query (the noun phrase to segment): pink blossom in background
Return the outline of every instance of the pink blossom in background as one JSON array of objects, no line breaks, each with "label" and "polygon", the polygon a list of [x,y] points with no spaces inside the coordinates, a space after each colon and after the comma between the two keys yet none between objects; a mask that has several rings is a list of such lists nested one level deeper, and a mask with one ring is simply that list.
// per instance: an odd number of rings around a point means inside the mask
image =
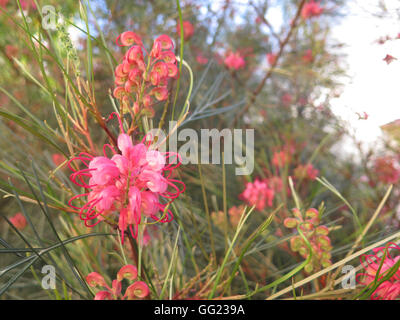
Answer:
[{"label": "pink blossom in background", "polygon": [[26,227],[27,223],[27,221],[25,217],[22,213],[18,212],[20,213],[16,213],[13,217],[9,218],[9,220],[18,230],[22,230]]},{"label": "pink blossom in background", "polygon": [[385,58],[382,60],[385,61],[388,65],[390,64],[395,60],[397,60],[397,58],[392,56],[388,54],[387,54]]},{"label": "pink blossom in background", "polygon": [[281,151],[279,152],[275,152],[273,155],[272,159],[272,163],[275,167],[280,168],[282,168],[290,162],[290,158],[291,158],[289,153],[285,151]]},{"label": "pink blossom in background", "polygon": [[314,59],[313,54],[311,49],[307,49],[302,57],[302,59],[304,63],[309,63],[313,62]]},{"label": "pink blossom in background", "polygon": [[314,17],[317,17],[321,15],[324,11],[325,10],[321,7],[320,6],[320,2],[316,2],[313,0],[311,0],[305,4],[301,12],[301,15],[304,20]]},{"label": "pink blossom in background", "polygon": [[317,177],[319,173],[319,170],[314,168],[312,164],[307,164],[305,165],[300,165],[296,167],[294,171],[294,175],[299,179],[306,179],[315,180]]},{"label": "pink blossom in background", "polygon": [[237,70],[245,67],[245,61],[243,57],[237,52],[235,53],[231,52],[225,57],[224,62],[227,68]]},{"label": "pink blossom in background", "polygon": [[208,59],[203,56],[202,54],[199,54],[196,56],[196,60],[199,64],[204,65],[208,63]]},{"label": "pink blossom in background", "polygon": [[[183,21],[182,25],[183,27],[184,36],[184,40],[187,41],[193,36],[194,32],[194,26],[188,21]],[[176,31],[179,37],[181,34],[181,27],[179,21],[176,27]]]},{"label": "pink blossom in background", "polygon": [[[387,255],[383,263],[382,260],[387,247],[379,247],[373,250],[374,254],[360,256],[360,261],[365,270],[365,273],[357,274],[357,283],[367,286],[375,280],[379,268],[382,262],[382,267],[379,272],[378,281],[384,277],[385,273],[395,265],[400,259],[400,247],[394,243],[388,243]],[[371,297],[372,300],[394,300],[400,297],[400,269],[398,268],[391,278],[386,281],[382,282],[372,294]],[[398,256],[393,256],[394,253]],[[377,256],[379,252],[380,256]]]},{"label": "pink blossom in background", "polygon": [[293,98],[291,94],[290,93],[286,93],[282,95],[281,99],[282,103],[284,106],[288,106],[293,102]]},{"label": "pink blossom in background", "polygon": [[398,165],[397,161],[394,157],[388,156],[385,156],[378,158],[375,160],[374,167],[373,166],[374,171],[377,176],[378,180],[384,183],[390,184],[394,184],[395,183],[399,180],[400,176],[400,169]]},{"label": "pink blossom in background", "polygon": [[260,211],[264,210],[266,206],[272,207],[275,191],[269,188],[267,180],[261,180],[256,179],[253,183],[249,182],[247,183],[245,189],[239,196],[239,198],[247,202],[251,206],[255,205],[256,209]]},{"label": "pink blossom in background", "polygon": [[62,154],[56,153],[52,155],[52,160],[55,166],[58,167],[66,160],[65,156]]},{"label": "pink blossom in background", "polygon": [[267,60],[270,66],[274,65],[276,61],[277,57],[277,54],[271,53],[269,53],[266,55],[267,59]]}]

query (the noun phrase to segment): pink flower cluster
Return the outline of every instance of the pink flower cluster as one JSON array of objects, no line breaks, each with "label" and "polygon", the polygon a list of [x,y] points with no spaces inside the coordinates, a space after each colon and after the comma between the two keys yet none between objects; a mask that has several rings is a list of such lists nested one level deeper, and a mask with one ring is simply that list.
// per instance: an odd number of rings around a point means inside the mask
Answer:
[{"label": "pink flower cluster", "polygon": [[[167,86],[169,78],[177,78],[179,75],[174,52],[172,51],[174,46],[172,41],[168,35],[160,35],[154,42],[153,47],[150,53],[147,52],[139,35],[131,31],[126,31],[117,38],[117,44],[121,46],[130,46],[129,50],[124,54],[123,62],[116,67],[115,72],[115,83],[117,86],[114,90],[113,95],[122,102],[122,105],[130,110],[132,102],[134,115],[142,111],[150,117],[154,116],[154,111],[153,106],[155,102],[153,98],[157,101],[163,101],[167,99],[169,92]],[[144,53],[149,57],[147,66],[144,61]]]},{"label": "pink flower cluster", "polygon": [[242,55],[238,52],[229,52],[226,56],[224,60],[225,67],[226,66],[228,69],[237,70],[245,67],[245,61]]},{"label": "pink flower cluster", "polygon": [[[303,218],[301,211],[296,208],[292,210],[294,218],[285,218],[284,223],[285,227],[292,229],[298,226],[310,243],[312,248],[312,253],[311,262],[305,266],[305,271],[310,274],[314,269],[319,269],[322,267],[327,267],[331,265],[331,252],[332,248],[329,236],[329,230],[325,225],[320,225],[321,221],[320,213],[317,209],[311,208],[305,212],[305,218]],[[290,247],[293,252],[298,252],[305,259],[309,256],[310,252],[305,242],[301,236],[297,235],[290,239]]]},{"label": "pink flower cluster", "polygon": [[395,158],[390,156],[384,156],[376,159],[374,165],[374,171],[377,176],[378,180],[384,183],[389,184],[393,184],[397,182],[399,180],[400,176],[400,169],[397,162]]},{"label": "pink flower cluster", "polygon": [[[105,155],[94,157],[88,154],[82,153],[68,162],[69,167],[73,172],[69,178],[77,185],[85,188],[87,192],[75,196],[70,199],[69,204],[72,208],[79,210],[80,219],[84,221],[86,226],[91,227],[117,213],[118,223],[123,242],[125,230],[129,229],[133,237],[137,238],[138,226],[141,222],[142,214],[161,222],[170,222],[173,218],[171,211],[166,209],[167,204],[162,204],[160,199],[165,199],[170,203],[180,195],[185,189],[184,183],[170,178],[172,171],[180,165],[180,161],[175,165],[166,163],[173,157],[174,161],[180,158],[178,154],[168,152],[162,153],[156,150],[152,150],[142,142],[134,145],[129,135],[121,133],[118,138],[118,146],[120,153],[116,152],[112,146],[106,144],[103,149]],[[71,163],[77,160],[81,161],[86,168],[79,170],[75,170]],[[84,204],[80,206],[73,204],[74,200],[83,200]],[[106,152],[107,147],[113,151],[113,156],[109,158]],[[155,215],[160,211],[164,213],[161,218]],[[180,189],[177,185],[182,185]]]},{"label": "pink flower cluster", "polygon": [[253,182],[247,182],[245,189],[239,196],[239,198],[247,202],[251,206],[255,205],[256,209],[260,211],[264,210],[267,206],[272,207],[275,193],[273,189],[270,188],[267,179],[261,180],[261,181],[257,179]]},{"label": "pink flower cluster", "polygon": [[[381,280],[387,273],[400,259],[400,255],[392,256],[394,250],[399,254],[400,252],[400,247],[394,243],[389,243],[387,247],[387,256],[383,262],[382,259],[386,250],[386,247],[378,247],[373,250],[374,254],[366,255],[365,254],[360,257],[360,261],[366,272],[357,275],[357,283],[364,285],[368,285],[375,281],[379,267],[382,264],[377,280]],[[400,297],[400,269],[399,267],[390,279],[381,283],[371,295],[371,300],[394,300]]]},{"label": "pink flower cluster", "polygon": [[[184,41],[187,41],[193,36],[194,32],[194,28],[192,24],[188,21],[183,21],[182,25],[183,27]],[[179,37],[181,34],[181,26],[179,22],[178,22],[176,27],[176,31]]]},{"label": "pink flower cluster", "polygon": [[319,1],[318,3],[313,0],[312,0],[307,3],[304,6],[302,10],[301,15],[304,20],[308,19],[312,17],[317,17],[321,15],[324,11],[325,10],[321,7]]},{"label": "pink flower cluster", "polygon": [[88,285],[92,287],[101,287],[105,289],[96,293],[94,300],[128,300],[141,299],[146,298],[149,294],[149,289],[146,283],[142,281],[137,281],[127,287],[123,296],[122,293],[122,282],[124,278],[130,281],[136,280],[138,272],[136,267],[132,265],[124,265],[119,271],[117,275],[117,279],[112,281],[112,287],[108,286],[104,278],[99,273],[95,272],[90,273],[86,278]]}]

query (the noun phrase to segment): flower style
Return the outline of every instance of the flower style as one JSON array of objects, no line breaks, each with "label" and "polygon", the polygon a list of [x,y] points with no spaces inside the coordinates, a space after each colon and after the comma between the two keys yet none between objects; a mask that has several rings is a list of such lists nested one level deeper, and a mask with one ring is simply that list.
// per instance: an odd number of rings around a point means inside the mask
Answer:
[{"label": "flower style", "polygon": [[248,182],[245,189],[239,196],[239,198],[247,202],[251,206],[255,205],[256,209],[260,211],[264,210],[266,206],[272,207],[275,193],[273,189],[268,186],[268,180],[263,180],[261,181],[257,179],[252,183]]},{"label": "flower style", "polygon": [[245,67],[245,61],[243,57],[241,56],[239,52],[234,52],[236,53],[231,52],[225,57],[224,62],[225,66],[229,69],[237,70]]},{"label": "flower style", "polygon": [[301,15],[304,20],[314,17],[318,17],[319,16],[323,13],[324,9],[321,7],[319,1],[318,3],[313,0],[312,0],[307,3],[304,6],[301,12]]},{"label": "flower style", "polygon": [[[113,90],[114,97],[120,100],[124,110],[132,110],[134,114],[141,112],[150,117],[154,117],[154,112],[153,105],[155,104],[154,97],[156,101],[163,101],[168,98],[169,92],[167,85],[170,78],[178,79],[179,73],[176,63],[176,57],[172,50],[174,46],[170,37],[166,35],[159,36],[154,42],[152,50],[148,53],[145,48],[139,35],[131,31],[126,31],[117,38],[117,44],[120,46],[130,46],[129,50],[125,53],[122,63],[117,66],[115,70],[115,83],[117,87]],[[145,53],[147,56],[147,66],[145,62]]]},{"label": "flower style", "polygon": [[[79,210],[80,219],[84,221],[86,226],[91,227],[108,218],[117,218],[123,242],[125,232],[128,228],[135,239],[138,233],[138,226],[141,222],[142,214],[163,223],[171,221],[173,217],[171,211],[167,209],[168,204],[178,197],[185,189],[185,183],[171,178],[172,171],[181,165],[179,154],[168,152],[163,153],[152,149],[142,142],[134,145],[129,135],[121,133],[118,138],[118,146],[120,153],[116,152],[112,146],[106,144],[103,149],[104,156],[94,157],[86,153],[82,153],[68,162],[68,166],[73,172],[70,177],[72,182],[86,189],[85,193],[74,196],[69,201],[69,205],[73,208]],[[86,168],[76,171],[71,164],[75,161],[81,161]],[[85,199],[83,206],[74,205],[73,202]],[[113,155],[110,159],[106,152],[107,148],[112,149]],[[155,215],[160,211],[164,213],[162,217]],[[162,199],[169,201],[162,205]],[[177,164],[172,163],[178,159]]]},{"label": "flower style", "polygon": [[[188,21],[183,21],[182,25],[183,27],[184,41],[187,41],[193,36],[194,32],[194,28],[192,24]],[[179,37],[181,34],[181,27],[180,22],[178,22],[176,27],[176,31]]]},{"label": "flower style", "polygon": [[[360,256],[360,261],[365,270],[365,273],[358,274],[356,279],[359,284],[368,285],[375,281],[379,269],[378,281],[381,280],[386,274],[400,259],[400,247],[394,243],[390,242],[387,246],[373,249],[374,254],[367,255],[367,254]],[[400,267],[396,271],[391,278],[381,283],[371,295],[371,300],[394,300],[400,296]],[[387,247],[387,255],[383,262],[382,260]],[[393,251],[397,251],[397,257],[392,256]]]},{"label": "flower style", "polygon": [[136,267],[132,265],[124,265],[119,271],[117,275],[117,279],[112,281],[112,287],[108,286],[104,278],[99,273],[95,272],[90,273],[86,278],[86,280],[89,286],[94,288],[97,287],[102,287],[106,290],[98,291],[95,296],[93,300],[128,300],[141,299],[146,298],[149,294],[149,289],[146,283],[142,281],[137,281],[127,287],[124,295],[122,295],[122,287],[121,282],[125,279],[132,281],[136,280],[138,272]]},{"label": "flower style", "polygon": [[[332,248],[329,236],[329,229],[325,226],[320,224],[321,212],[313,208],[308,209],[305,214],[305,220],[301,212],[301,211],[296,208],[292,210],[294,217],[286,218],[284,222],[285,227],[292,229],[299,226],[304,235],[310,243],[312,248],[312,257],[310,262],[305,267],[305,271],[310,274],[314,269],[319,269],[322,267],[327,267],[331,265],[331,252]],[[294,252],[298,252],[305,259],[309,256],[310,252],[305,242],[302,237],[300,235],[290,238],[290,244],[291,250]]]}]

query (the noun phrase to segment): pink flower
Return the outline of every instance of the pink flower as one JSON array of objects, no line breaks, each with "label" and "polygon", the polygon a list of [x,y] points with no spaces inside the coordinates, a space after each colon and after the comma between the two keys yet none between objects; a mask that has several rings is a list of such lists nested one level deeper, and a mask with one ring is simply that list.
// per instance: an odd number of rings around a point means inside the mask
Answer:
[{"label": "pink flower", "polygon": [[324,10],[321,6],[320,8],[320,3],[317,3],[313,0],[312,0],[307,3],[304,6],[302,10],[301,15],[304,20],[314,17],[318,17],[319,16],[323,13]]},{"label": "pink flower", "polygon": [[[393,257],[392,255],[394,251],[398,254],[400,253],[400,247],[394,243],[389,243],[387,247],[387,255],[384,261],[382,263],[382,259],[386,250],[386,247],[378,247],[373,250],[374,254],[368,255],[363,254],[360,258],[360,261],[366,272],[357,275],[357,282],[363,285],[368,285],[374,282],[381,264],[382,264],[378,277],[378,281],[383,278],[388,271],[400,260],[400,255]],[[371,300],[394,300],[400,296],[400,269],[398,268],[391,278],[381,283],[371,295]],[[378,253],[380,253],[380,257],[378,257]]]},{"label": "pink flower", "polygon": [[228,69],[232,69],[237,70],[243,68],[245,65],[245,61],[243,57],[237,52],[236,53],[230,52],[225,58],[224,63]]},{"label": "pink flower", "polygon": [[64,155],[62,154],[61,154],[56,153],[52,155],[52,160],[55,166],[58,167],[62,165],[60,164],[63,164],[66,159]]},{"label": "pink flower", "polygon": [[397,58],[392,56],[388,54],[387,54],[385,58],[382,60],[384,61],[389,65],[391,63],[395,60],[397,60]]},{"label": "pink flower", "polygon": [[208,59],[203,56],[202,54],[199,54],[196,56],[196,60],[199,64],[204,65],[208,63]]},{"label": "pink flower", "polygon": [[395,158],[390,156],[384,156],[376,159],[374,165],[374,169],[375,173],[377,176],[379,181],[384,182],[382,183],[393,184],[395,183],[399,180],[400,176],[400,169],[397,162]]},{"label": "pink flower", "polygon": [[[78,210],[80,218],[84,221],[86,226],[91,227],[108,217],[113,221],[118,220],[118,225],[123,242],[125,230],[129,229],[133,237],[137,237],[138,225],[140,225],[142,214],[161,222],[170,222],[173,218],[171,211],[164,212],[165,207],[179,196],[185,189],[184,183],[170,178],[172,171],[180,165],[180,161],[175,166],[168,161],[179,159],[179,155],[170,152],[162,153],[156,150],[150,150],[148,145],[141,143],[134,145],[130,137],[123,132],[118,138],[118,147],[121,153],[117,153],[110,145],[104,145],[104,156],[94,157],[88,154],[82,153],[68,162],[68,166],[73,172],[70,177],[72,182],[86,189],[85,193],[72,197],[69,202],[70,207]],[[73,169],[72,163],[79,159],[86,168],[78,170]],[[108,147],[114,154],[110,159],[105,152]],[[156,214],[160,211],[165,214],[160,218]],[[72,204],[77,201],[80,204]]]},{"label": "pink flower", "polygon": [[319,173],[319,170],[314,168],[312,164],[307,164],[305,165],[301,165],[297,166],[294,170],[294,175],[299,179],[304,179],[315,180],[317,177]]},{"label": "pink flower", "polygon": [[269,188],[267,180],[261,180],[256,179],[253,183],[247,182],[245,190],[238,197],[247,202],[251,206],[255,205],[256,209],[260,211],[264,210],[266,206],[272,207],[275,191]]},{"label": "pink flower", "polygon": [[8,220],[19,230],[21,230],[25,228],[27,224],[27,222],[25,217],[21,212],[17,213],[12,217]]},{"label": "pink flower", "polygon": [[279,152],[276,152],[273,154],[272,163],[275,167],[281,168],[285,167],[285,165],[289,163],[291,158],[289,153],[283,150]]},{"label": "pink flower", "polygon": [[86,278],[88,285],[94,288],[101,287],[106,290],[98,291],[95,296],[93,300],[126,300],[124,299],[132,300],[137,298],[142,299],[148,296],[150,292],[148,287],[146,283],[142,281],[137,281],[132,284],[125,290],[125,294],[122,296],[122,283],[123,279],[127,279],[128,281],[132,281],[136,280],[137,276],[137,268],[132,265],[124,265],[119,271],[117,275],[117,279],[112,281],[112,285],[110,288],[102,276],[96,272],[90,273]]},{"label": "pink flower", "polygon": [[284,106],[288,106],[292,103],[293,99],[292,95],[290,93],[286,93],[282,95],[281,99],[282,103]]},{"label": "pink flower", "polygon": [[313,62],[314,59],[313,54],[311,49],[310,49],[306,50],[306,51],[302,57],[303,62],[305,63],[309,63]]},{"label": "pink flower", "polygon": [[[192,24],[188,21],[183,21],[182,25],[183,27],[184,36],[184,40],[187,41],[193,36],[194,32],[194,28]],[[179,37],[181,34],[181,27],[179,21],[176,27],[176,31]]]},{"label": "pink flower", "polygon": [[276,61],[277,57],[277,55],[273,53],[269,53],[267,55],[266,54],[267,60],[270,66],[274,65]]}]

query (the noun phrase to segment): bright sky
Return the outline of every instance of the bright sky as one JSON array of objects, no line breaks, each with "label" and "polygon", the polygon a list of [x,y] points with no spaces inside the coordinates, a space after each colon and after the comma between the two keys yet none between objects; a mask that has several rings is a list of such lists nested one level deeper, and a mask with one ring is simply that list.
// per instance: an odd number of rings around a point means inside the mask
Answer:
[{"label": "bright sky", "polygon": [[[400,22],[396,18],[395,9],[400,9],[400,2],[396,0],[384,0],[385,4],[391,14],[392,18],[381,19],[373,16],[371,12],[377,12],[378,0],[354,0],[348,3],[350,15],[343,19],[342,23],[333,29],[333,36],[348,46],[343,49],[348,56],[346,60],[349,67],[346,71],[351,78],[345,82],[343,93],[339,98],[332,101],[334,113],[347,121],[355,130],[356,139],[371,143],[381,135],[381,130],[379,126],[400,118],[400,44],[400,40],[388,41],[383,45],[377,44],[376,40],[387,35],[395,38],[400,31]],[[388,65],[382,60],[387,54],[398,57],[399,61],[395,61]],[[365,111],[369,116],[368,120],[359,120],[355,112],[363,113]]]}]

